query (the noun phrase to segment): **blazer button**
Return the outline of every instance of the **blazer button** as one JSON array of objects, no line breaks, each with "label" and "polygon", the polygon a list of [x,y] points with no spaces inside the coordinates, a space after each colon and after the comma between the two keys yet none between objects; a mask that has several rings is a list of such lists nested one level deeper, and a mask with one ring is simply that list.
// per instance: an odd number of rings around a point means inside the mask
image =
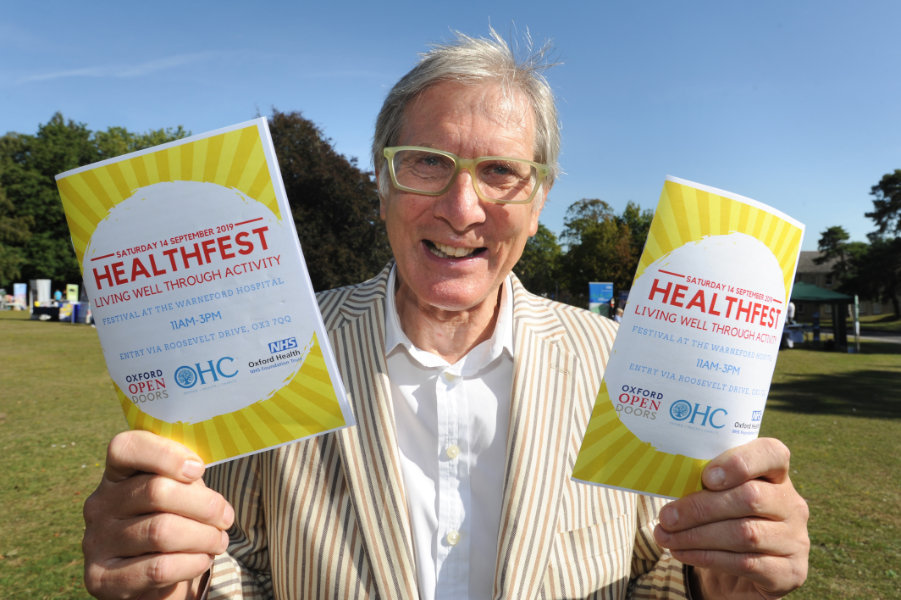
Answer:
[{"label": "blazer button", "polygon": [[458,544],[460,540],[461,536],[459,532],[455,530],[449,532],[446,536],[446,541],[450,546],[454,546]]}]

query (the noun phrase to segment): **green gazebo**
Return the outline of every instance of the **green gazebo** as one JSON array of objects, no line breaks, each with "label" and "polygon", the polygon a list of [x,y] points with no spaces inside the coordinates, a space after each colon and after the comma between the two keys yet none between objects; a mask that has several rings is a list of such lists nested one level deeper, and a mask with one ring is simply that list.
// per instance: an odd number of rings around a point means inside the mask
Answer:
[{"label": "green gazebo", "polygon": [[813,284],[800,281],[794,283],[791,295],[791,300],[796,306],[800,304],[830,305],[832,309],[833,321],[833,331],[836,348],[847,348],[848,344],[847,317],[847,306],[854,303],[854,297],[817,286]]}]

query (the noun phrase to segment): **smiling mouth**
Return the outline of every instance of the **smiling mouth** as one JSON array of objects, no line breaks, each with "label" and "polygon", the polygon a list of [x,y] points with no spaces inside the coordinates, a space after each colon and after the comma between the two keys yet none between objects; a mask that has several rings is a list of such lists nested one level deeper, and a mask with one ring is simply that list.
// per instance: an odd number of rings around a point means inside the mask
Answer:
[{"label": "smiling mouth", "polygon": [[485,251],[485,247],[474,248],[456,247],[442,244],[426,240],[425,243],[430,252],[434,255],[440,258],[467,258],[475,256]]}]

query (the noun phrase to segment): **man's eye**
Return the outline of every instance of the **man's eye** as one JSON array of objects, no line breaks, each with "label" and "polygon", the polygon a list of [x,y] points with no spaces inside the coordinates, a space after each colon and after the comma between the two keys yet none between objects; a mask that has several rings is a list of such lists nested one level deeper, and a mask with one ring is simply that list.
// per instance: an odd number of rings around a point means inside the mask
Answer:
[{"label": "man's eye", "polygon": [[482,170],[482,177],[490,179],[518,179],[527,178],[530,170],[522,165],[505,162],[493,162],[484,164]]},{"label": "man's eye", "polygon": [[441,165],[443,161],[442,160],[443,157],[432,155],[427,155],[419,158],[419,164],[425,167],[436,167]]},{"label": "man's eye", "polygon": [[504,176],[505,175],[513,175],[514,171],[508,165],[500,164],[493,164],[488,167],[487,172],[492,175]]}]

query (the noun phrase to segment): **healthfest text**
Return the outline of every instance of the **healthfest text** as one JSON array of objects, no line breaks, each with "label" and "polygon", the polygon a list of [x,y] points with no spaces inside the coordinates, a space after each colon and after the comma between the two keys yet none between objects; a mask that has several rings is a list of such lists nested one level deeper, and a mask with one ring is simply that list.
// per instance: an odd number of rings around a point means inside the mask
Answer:
[{"label": "healthfest text", "polygon": [[[267,236],[269,225],[260,225],[239,231],[234,231],[261,219],[255,219],[239,223],[232,223],[134,246],[92,258],[91,274],[98,293],[93,300],[95,308],[131,300],[132,296],[143,297],[230,277],[238,276],[279,265],[282,257],[277,254],[249,259],[252,254],[268,251],[269,247]],[[180,277],[176,275],[192,269],[208,266],[217,261],[228,263],[224,269],[214,268]],[[144,284],[130,289],[119,288],[133,283]]]},{"label": "healthfest text", "polygon": [[[709,280],[660,270],[662,274],[681,279],[685,283],[680,283],[654,278],[647,299],[650,305],[634,302],[630,308],[636,315],[671,323],[679,323],[686,327],[732,337],[770,344],[778,338],[771,332],[779,326],[782,309],[778,306],[782,302],[765,294]],[[726,323],[706,319],[702,317],[721,317]],[[681,314],[671,308],[681,309]],[[692,312],[703,316],[692,316]]]}]

